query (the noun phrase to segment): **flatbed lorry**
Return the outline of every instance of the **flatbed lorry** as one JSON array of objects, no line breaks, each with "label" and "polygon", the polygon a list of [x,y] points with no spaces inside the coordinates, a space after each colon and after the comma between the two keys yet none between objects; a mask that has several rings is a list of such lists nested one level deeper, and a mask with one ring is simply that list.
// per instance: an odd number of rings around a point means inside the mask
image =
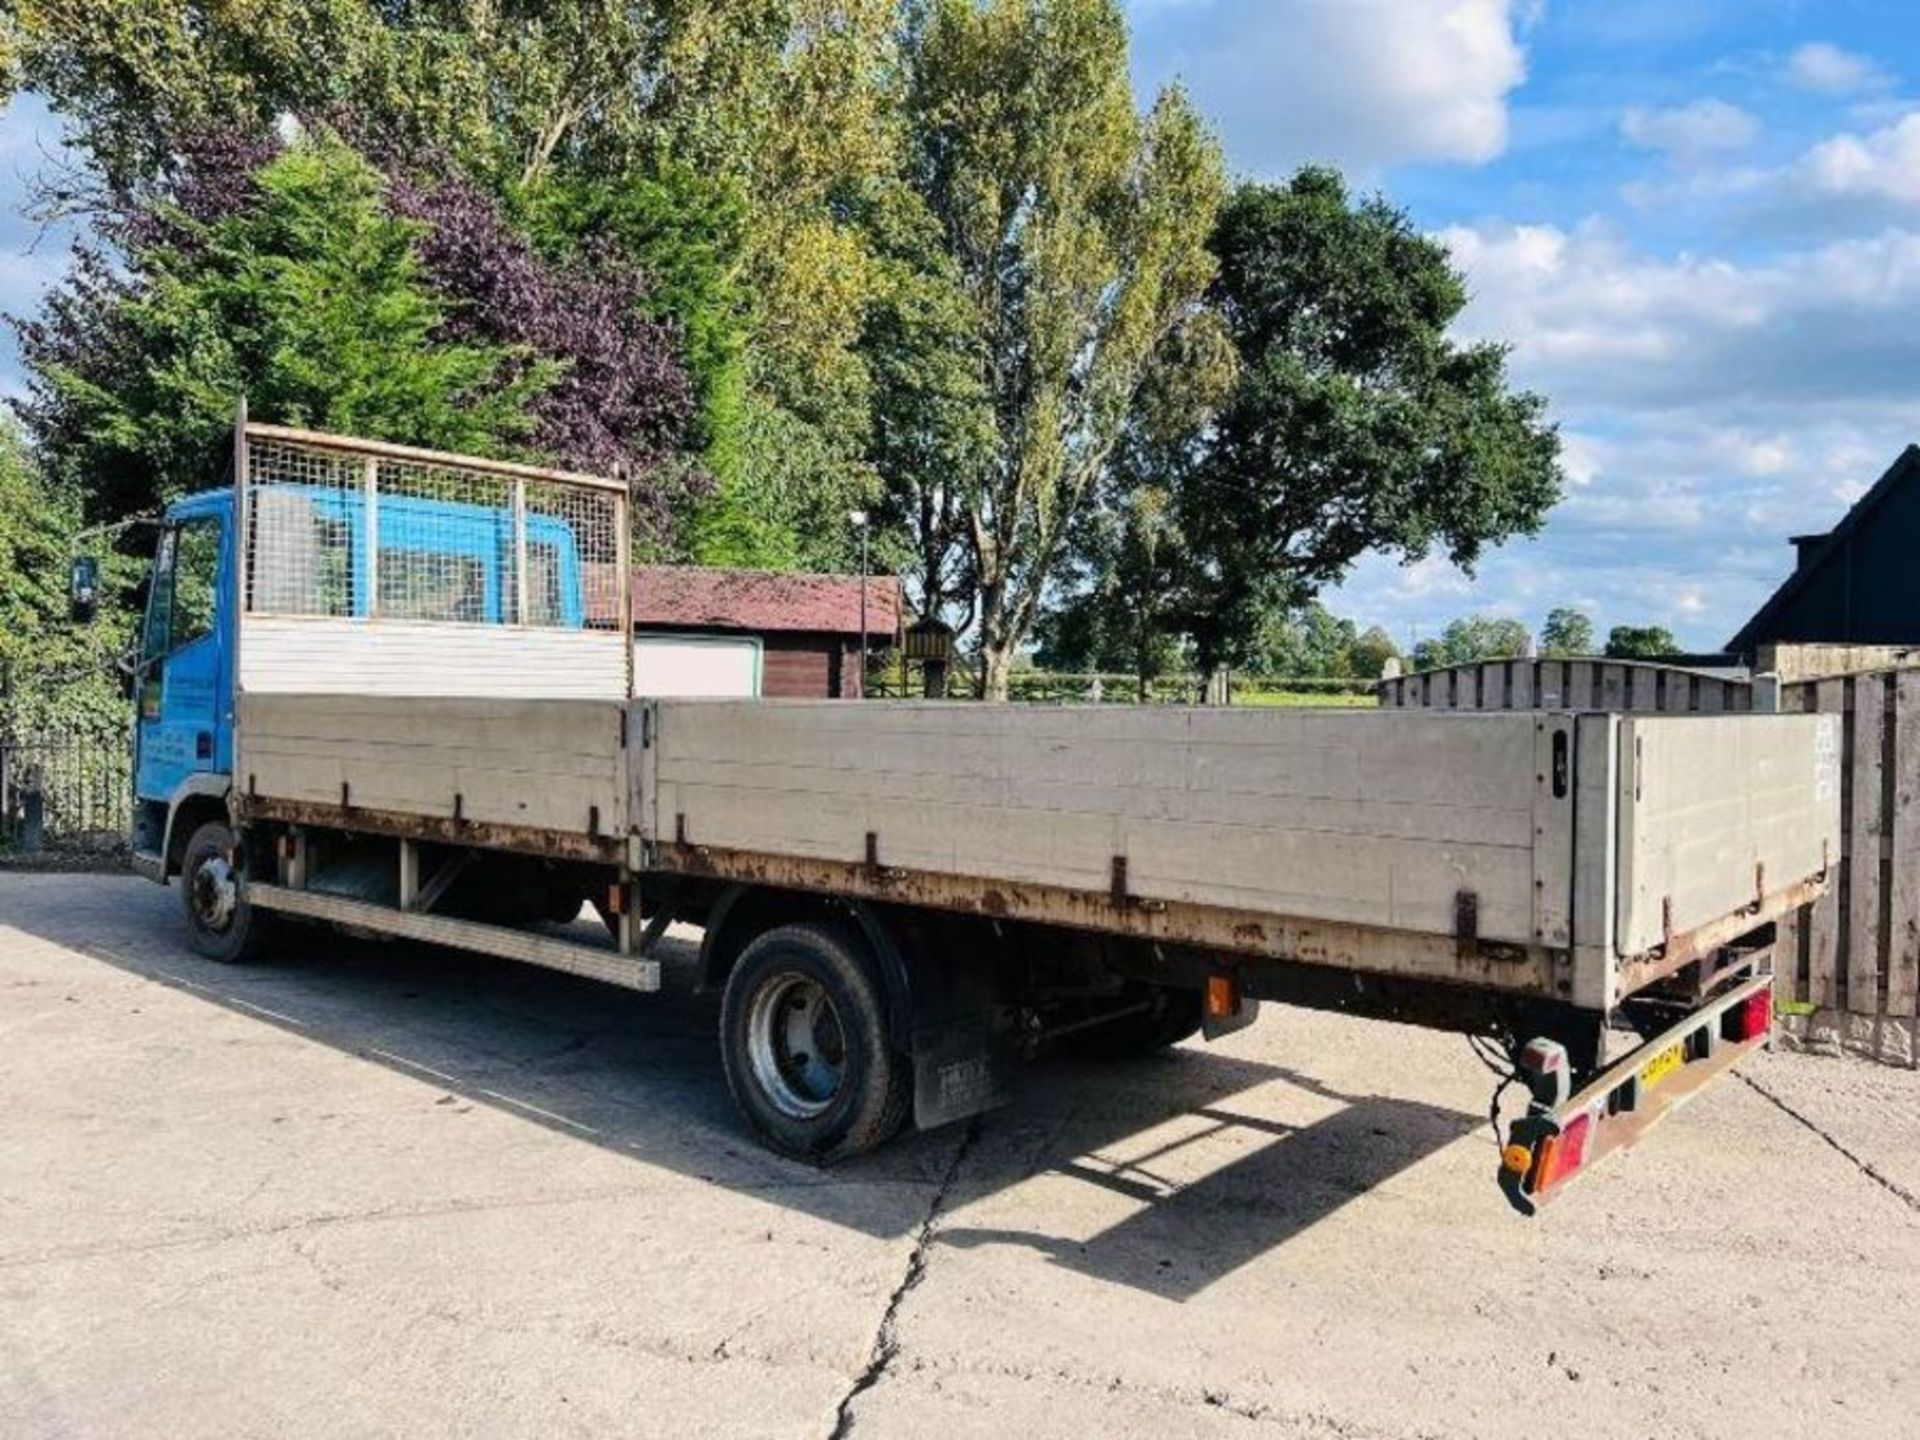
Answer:
[{"label": "flatbed lorry", "polygon": [[232,962],[270,952],[273,921],[317,922],[499,956],[645,992],[660,984],[654,945],[673,921],[701,926],[700,980],[721,993],[720,1045],[728,1084],[747,1120],[777,1150],[824,1163],[873,1149],[908,1121],[939,1126],[1003,1103],[1019,1060],[1045,1047],[1120,1058],[1249,1024],[1262,999],[1463,1031],[1529,1102],[1505,1136],[1497,1178],[1527,1214],[1769,1036],[1773,927],[1824,888],[1839,846],[1837,717],[1818,715],[1659,716],[648,698],[633,646],[626,490],[599,477],[250,423],[241,411],[230,484],[172,505],[160,530],[137,674],[135,866],[155,881],[178,881],[194,946]]}]

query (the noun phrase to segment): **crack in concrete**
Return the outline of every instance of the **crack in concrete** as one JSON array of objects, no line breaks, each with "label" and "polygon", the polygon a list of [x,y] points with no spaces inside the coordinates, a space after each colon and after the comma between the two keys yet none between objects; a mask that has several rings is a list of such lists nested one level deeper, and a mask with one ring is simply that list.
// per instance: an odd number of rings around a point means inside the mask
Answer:
[{"label": "crack in concrete", "polygon": [[1920,1213],[1920,1197],[1877,1169],[1872,1163],[1850,1149],[1829,1131],[1791,1105],[1763,1084],[1743,1072],[1735,1071],[1736,1075],[1750,1088],[1785,1114],[1823,1141],[1857,1169],[1865,1177],[1885,1190],[1914,1212]]},{"label": "crack in concrete", "polygon": [[891,1293],[878,1325],[866,1365],[839,1402],[829,1440],[845,1440],[854,1427],[853,1406],[860,1396],[878,1384],[899,1352],[898,1317],[905,1299],[925,1278],[929,1250],[936,1233],[947,1200],[967,1156],[980,1134],[980,1118],[971,1119],[930,1201],[928,1210],[917,1234],[901,1279]]}]

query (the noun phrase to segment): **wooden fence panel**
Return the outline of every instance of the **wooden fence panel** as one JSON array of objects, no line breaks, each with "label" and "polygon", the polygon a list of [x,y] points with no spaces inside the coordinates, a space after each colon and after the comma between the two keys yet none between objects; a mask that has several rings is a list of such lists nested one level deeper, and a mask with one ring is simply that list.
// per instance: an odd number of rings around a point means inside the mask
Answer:
[{"label": "wooden fence panel", "polygon": [[1510,709],[1531,709],[1535,707],[1538,692],[1537,673],[1537,662],[1530,659],[1518,659],[1512,663],[1510,694]]},{"label": "wooden fence panel", "polygon": [[1509,666],[1507,662],[1492,662],[1482,667],[1480,705],[1485,710],[1503,710],[1508,708],[1506,679]]},{"label": "wooden fence panel", "polygon": [[1893,677],[1895,696],[1893,753],[1895,770],[1889,831],[1890,846],[1888,962],[1885,1006],[1887,1014],[1907,1019],[1920,1013],[1920,670],[1907,670]]},{"label": "wooden fence panel", "polygon": [[[1847,892],[1848,869],[1843,855],[1831,888],[1810,909],[1807,940],[1809,985],[1806,999],[1818,1007],[1839,1010],[1844,999],[1841,990],[1844,971],[1841,950],[1846,933],[1840,917]],[[1825,713],[1845,713],[1847,681],[1829,678],[1811,685],[1811,701],[1806,708]],[[1849,834],[1851,801],[1850,787],[1842,783],[1842,836]],[[1850,760],[1851,733],[1843,720],[1842,760],[1843,780]]]},{"label": "wooden fence panel", "polygon": [[1854,677],[1848,725],[1852,733],[1852,761],[1845,780],[1850,792],[1849,827],[1842,839],[1849,881],[1845,921],[1846,1005],[1853,1014],[1880,1014],[1881,940],[1885,930],[1882,921],[1882,853],[1884,821],[1882,795],[1886,678],[1876,673]]},{"label": "wooden fence panel", "polygon": [[1569,661],[1566,666],[1565,703],[1568,709],[1584,711],[1595,708],[1593,676],[1595,667],[1590,661]]}]

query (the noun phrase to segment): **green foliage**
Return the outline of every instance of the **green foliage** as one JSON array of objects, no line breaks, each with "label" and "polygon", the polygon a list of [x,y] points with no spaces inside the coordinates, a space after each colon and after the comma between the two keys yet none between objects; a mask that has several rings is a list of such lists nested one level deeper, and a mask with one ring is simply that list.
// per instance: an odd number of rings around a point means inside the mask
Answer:
[{"label": "green foliage", "polygon": [[446,308],[422,282],[414,245],[419,227],[389,215],[380,204],[380,177],[338,141],[322,140],[293,146],[258,173],[258,202],[204,226],[182,219],[167,237],[129,246],[131,283],[82,295],[114,338],[110,363],[97,370],[82,349],[77,362],[26,346],[35,366],[33,414],[59,481],[88,492],[109,516],[131,513],[218,482],[239,397],[280,422],[479,454],[512,453],[532,425],[525,407],[556,371],[510,348],[440,340]]},{"label": "green foliage", "polygon": [[1363,631],[1349,651],[1352,674],[1357,678],[1370,680],[1379,678],[1384,672],[1389,660],[1400,658],[1399,648],[1389,633],[1376,624]]},{"label": "green foliage", "polygon": [[[849,520],[850,512],[870,506],[878,489],[873,472],[846,466],[818,429],[758,395],[748,400],[743,428],[742,463],[738,477],[723,481],[713,498],[695,515],[691,528],[690,556],[699,564],[783,570],[854,571],[859,559],[858,537]],[[896,547],[871,553],[870,564],[883,571],[899,561]]]},{"label": "green foliage", "polygon": [[1244,185],[1225,208],[1212,243],[1221,268],[1211,296],[1239,354],[1241,375],[1182,494],[1183,529],[1196,556],[1193,634],[1203,662],[1243,654],[1270,609],[1295,605],[1341,577],[1363,552],[1385,552],[1412,561],[1437,550],[1468,570],[1487,545],[1536,530],[1559,494],[1558,439],[1538,395],[1510,392],[1499,345],[1456,346],[1447,332],[1466,302],[1465,286],[1442,245],[1420,233],[1405,214],[1378,198],[1354,203],[1334,172],[1307,168],[1285,186]]},{"label": "green foliage", "polygon": [[[289,113],[376,156],[431,156],[503,207],[544,259],[649,277],[642,309],[676,328],[698,411],[694,432],[663,470],[712,483],[679,530],[687,552],[704,563],[850,570],[859,555],[847,511],[875,511],[873,567],[905,569],[921,611],[969,624],[994,694],[1027,644],[1148,677],[1176,666],[1269,658],[1310,670],[1376,674],[1393,642],[1303,606],[1367,549],[1472,563],[1484,546],[1535,528],[1558,492],[1557,440],[1538,397],[1509,390],[1501,348],[1446,339],[1466,294],[1444,251],[1380,199],[1355,203],[1325,170],[1228,196],[1219,146],[1182,92],[1166,91],[1143,116],[1133,97],[1121,0],[584,0],[504,6],[452,0],[0,0],[0,78],[46,94],[91,165],[64,205],[163,194],[191,140],[212,131],[257,141]],[[94,363],[39,363],[30,416],[56,482],[94,486],[101,514],[120,514],[216,479],[236,397],[275,418],[489,453],[526,448],[529,406],[584,387],[585,362],[564,375],[445,309],[416,263],[418,234],[380,205],[379,178],[342,145],[299,146],[263,177],[263,204],[155,236],[135,234],[66,293],[67,317],[95,326]]]},{"label": "green foliage", "polygon": [[1594,653],[1595,637],[1591,619],[1582,612],[1566,607],[1558,607],[1549,613],[1540,635],[1541,654],[1548,657],[1589,656]]},{"label": "green foliage", "polygon": [[1608,659],[1624,659],[1655,660],[1683,653],[1680,646],[1670,630],[1661,626],[1615,626],[1610,630],[1604,654]]},{"label": "green foliage", "polygon": [[959,267],[942,248],[939,227],[918,194],[903,185],[887,183],[872,186],[862,200],[861,216],[876,257],[878,286],[866,317],[861,347],[874,381],[868,456],[887,486],[881,512],[887,529],[906,539],[905,570],[921,615],[937,617],[967,603],[972,580],[963,492],[954,477],[978,472],[991,453],[995,433],[980,358],[979,314],[965,292]]},{"label": "green foliage", "polygon": [[1163,489],[1141,484],[1117,502],[1089,516],[1078,532],[1074,563],[1084,568],[1081,589],[1042,618],[1036,630],[1041,645],[1036,658],[1043,667],[1067,671],[1123,672],[1135,676],[1142,695],[1157,678],[1183,665],[1184,657],[1174,628],[1168,623],[1179,553],[1179,537],[1172,532],[1169,498]]},{"label": "green foliage", "polygon": [[536,247],[549,257],[572,258],[593,250],[612,250],[634,263],[647,276],[646,310],[654,318],[674,320],[680,326],[686,366],[695,391],[698,421],[690,445],[723,489],[739,482],[745,445],[747,324],[739,283],[748,208],[737,186],[669,161],[620,179],[568,175],[517,191],[516,206]]},{"label": "green foliage", "polygon": [[1529,654],[1530,636],[1523,623],[1513,619],[1490,616],[1471,616],[1451,621],[1439,637],[1421,641],[1414,649],[1413,665],[1416,670],[1428,670],[1485,660],[1517,658]]},{"label": "green foliage", "polygon": [[1190,315],[1214,269],[1203,243],[1225,187],[1218,145],[1181,92],[1164,92],[1144,120],[1136,113],[1128,73],[1125,21],[1115,0],[929,0],[916,13],[907,55],[908,179],[934,219],[970,306],[994,425],[990,451],[980,464],[956,475],[974,572],[987,694],[1002,696],[1014,656],[1033,628],[1075,522],[1099,493],[1133,406],[1175,328]]},{"label": "green foliage", "polygon": [[1289,611],[1275,611],[1265,617],[1247,664],[1258,674],[1287,677],[1349,678],[1357,673],[1354,653],[1360,639],[1359,627],[1353,620],[1337,616],[1316,601]]},{"label": "green foliage", "polygon": [[133,618],[115,603],[130,567],[111,556],[103,584],[105,603],[92,626],[79,627],[69,624],[67,587],[72,538],[81,527],[79,498],[47,482],[23,447],[19,432],[10,424],[0,426],[0,729],[27,733],[74,721],[110,720],[125,714],[112,662],[132,642]]},{"label": "green foliage", "polygon": [[[768,543],[796,554],[833,554],[844,538],[832,512],[847,492],[874,499],[878,481],[864,459],[872,391],[859,345],[876,281],[864,234],[843,200],[890,163],[899,115],[892,58],[899,17],[897,0],[656,0],[626,5],[583,0],[505,7],[416,0],[374,7],[355,0],[253,0],[238,6],[190,0],[11,0],[21,77],[60,111],[108,194],[123,195],[164,177],[183,140],[214,129],[264,135],[287,112],[311,122],[339,121],[375,148],[427,149],[517,203],[546,244],[564,247],[590,229],[610,236],[660,280],[659,305],[682,322],[699,396],[701,458],[720,483],[714,505],[738,513],[744,492],[819,482],[818,504],[780,506],[792,533]],[[785,474],[785,453],[757,442],[771,430],[797,441],[814,466],[804,478]]]}]

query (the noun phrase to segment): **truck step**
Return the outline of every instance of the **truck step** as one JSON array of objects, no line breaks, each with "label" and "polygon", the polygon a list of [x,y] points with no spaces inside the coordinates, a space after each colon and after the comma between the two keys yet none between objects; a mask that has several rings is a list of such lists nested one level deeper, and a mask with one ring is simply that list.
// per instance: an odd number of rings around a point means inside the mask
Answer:
[{"label": "truck step", "polygon": [[660,989],[660,963],[519,930],[315,892],[257,883],[248,886],[248,899],[259,908],[293,916],[358,927],[380,933],[507,958],[644,992]]}]

